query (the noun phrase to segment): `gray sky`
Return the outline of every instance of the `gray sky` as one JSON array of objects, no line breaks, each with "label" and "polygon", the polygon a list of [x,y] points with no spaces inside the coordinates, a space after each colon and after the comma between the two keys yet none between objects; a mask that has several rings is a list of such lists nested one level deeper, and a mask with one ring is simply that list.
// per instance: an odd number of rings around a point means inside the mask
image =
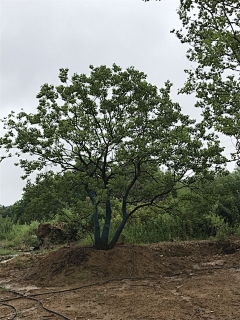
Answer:
[{"label": "gray sky", "polygon": [[[96,66],[103,65],[111,66],[114,62],[124,69],[132,66],[148,75],[148,81],[159,87],[163,87],[165,81],[169,79],[174,85],[172,91],[172,100],[181,104],[183,112],[200,121],[200,111],[194,107],[194,96],[177,96],[177,89],[183,86],[186,76],[183,69],[190,68],[192,64],[186,58],[187,45],[184,45],[169,31],[174,28],[179,29],[181,25],[176,12],[180,0],[151,1],[146,3],[141,0],[78,0],[74,1],[64,0],[0,0],[1,24],[1,59],[0,63],[1,71],[0,119],[8,115],[12,110],[18,113],[22,107],[24,111],[34,113],[38,104],[36,97],[41,85],[48,83],[55,85],[59,84],[58,73],[60,68],[70,68],[70,75],[76,72],[89,74],[89,64]],[[22,169],[13,165],[17,158],[7,159],[0,164],[0,205],[10,205],[21,198],[22,190],[26,183],[20,177],[23,173]],[[229,137],[221,136],[222,145],[226,147],[226,155],[234,151],[233,143]],[[5,133],[0,124],[0,134]],[[230,164],[229,170],[234,169],[234,164]],[[33,174],[32,179],[37,175]]]}]

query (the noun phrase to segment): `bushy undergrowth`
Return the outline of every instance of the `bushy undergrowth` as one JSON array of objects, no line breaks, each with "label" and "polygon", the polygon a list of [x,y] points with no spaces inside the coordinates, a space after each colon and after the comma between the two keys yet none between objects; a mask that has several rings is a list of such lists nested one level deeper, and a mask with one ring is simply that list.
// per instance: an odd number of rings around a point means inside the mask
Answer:
[{"label": "bushy undergrowth", "polygon": [[38,245],[38,240],[34,234],[33,229],[35,229],[38,227],[39,223],[35,221],[33,222],[29,225],[25,224],[21,225],[19,223],[15,224],[12,223],[10,218],[6,217],[7,218],[1,218],[0,216],[0,240],[4,240],[3,241],[6,247],[11,247],[26,248]]},{"label": "bushy undergrowth", "polygon": [[[206,214],[201,214],[186,210],[181,213],[173,210],[169,213],[159,207],[154,209],[146,208],[142,208],[137,211],[133,217],[130,217],[118,240],[128,243],[133,243],[137,244],[144,243],[154,243],[164,241],[172,241],[215,238],[223,240],[232,234],[236,234],[240,235],[240,229],[239,225],[231,226],[220,216],[214,212],[210,212]],[[0,240],[4,240],[6,247],[14,247],[27,248],[38,245],[38,240],[34,234],[34,229],[37,229],[39,222],[33,222],[29,225],[13,224],[10,218],[0,216]],[[81,245],[88,244],[93,244],[93,224],[82,220],[77,221],[78,217],[77,213],[70,210],[65,210],[65,217],[67,241],[80,241]],[[121,208],[121,202],[115,199],[112,203],[112,217],[109,235],[109,241],[112,238],[122,219]],[[104,222],[104,208],[99,208],[100,227],[103,228]],[[62,219],[62,214],[49,223],[51,224]],[[84,224],[87,228],[87,231],[83,226]]]},{"label": "bushy undergrowth", "polygon": [[[193,213],[181,216],[172,215],[168,213],[164,213],[142,220],[141,217],[130,219],[123,230],[119,240],[129,243],[154,243],[163,241],[167,241],[201,239],[206,239],[215,237],[221,239],[228,237],[229,235],[240,231],[240,227],[234,229],[224,222],[224,219],[217,216],[213,213],[199,217],[197,214]],[[121,218],[119,214],[112,220],[109,235],[109,239],[113,236]],[[103,228],[104,220],[101,220],[100,226]]]},{"label": "bushy undergrowth", "polygon": [[0,240],[4,240],[5,239],[9,236],[13,229],[14,224],[13,223],[10,217],[8,217],[8,216],[4,218],[1,214],[0,217]]}]

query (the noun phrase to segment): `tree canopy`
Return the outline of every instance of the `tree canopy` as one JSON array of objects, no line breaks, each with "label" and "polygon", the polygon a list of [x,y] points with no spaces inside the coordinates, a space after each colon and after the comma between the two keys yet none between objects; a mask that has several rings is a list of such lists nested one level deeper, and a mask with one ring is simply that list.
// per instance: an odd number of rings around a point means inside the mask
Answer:
[{"label": "tree canopy", "polygon": [[70,172],[59,173],[55,173],[52,171],[38,174],[34,183],[28,180],[23,190],[22,198],[17,202],[17,206],[22,209],[15,212],[15,222],[19,221],[21,223],[30,223],[33,221],[47,221],[55,218],[57,214],[62,214],[63,209],[68,209],[76,206],[80,206],[80,202],[84,207],[83,203],[86,198],[86,193],[83,186],[79,184],[74,174]]},{"label": "tree canopy", "polygon": [[[12,156],[11,149],[16,147],[20,166],[25,170],[24,179],[36,170],[40,170],[49,163],[60,166],[63,172],[71,172],[90,198],[95,209],[93,217],[95,245],[99,249],[110,249],[114,247],[129,217],[140,208],[148,206],[158,206],[158,202],[175,189],[178,182],[182,182],[181,188],[203,177],[213,177],[217,171],[221,171],[226,159],[221,155],[222,149],[215,135],[206,131],[203,123],[197,123],[186,115],[182,114],[180,105],[171,101],[170,95],[171,83],[167,81],[164,88],[159,89],[146,81],[146,75],[131,67],[124,71],[114,64],[111,69],[105,66],[96,67],[90,66],[90,76],[75,73],[70,79],[68,75],[68,69],[60,69],[59,77],[61,84],[57,86],[44,84],[37,96],[39,103],[35,114],[22,111],[16,115],[12,112],[2,120],[7,132],[0,140],[0,145],[6,149],[6,155],[1,160]],[[111,200],[115,197],[122,198],[122,220],[112,240],[108,244],[108,236],[111,218]],[[101,202],[106,204],[105,222],[101,237],[98,216],[98,206]],[[32,160],[22,158],[24,154],[35,156]],[[162,173],[159,169],[163,165],[166,171]],[[129,205],[135,204],[134,209]]]},{"label": "tree canopy", "polygon": [[239,73],[240,69],[240,0],[181,0],[178,14],[184,28],[177,31],[172,30],[182,43],[187,43],[191,46],[187,52],[187,57],[190,61],[197,62],[197,67],[186,71],[188,78],[180,92],[188,94],[195,93],[197,98],[196,107],[202,108],[205,121],[207,126],[228,135],[236,138],[236,152],[233,156],[233,159],[240,161],[239,155],[240,151],[240,81]]}]

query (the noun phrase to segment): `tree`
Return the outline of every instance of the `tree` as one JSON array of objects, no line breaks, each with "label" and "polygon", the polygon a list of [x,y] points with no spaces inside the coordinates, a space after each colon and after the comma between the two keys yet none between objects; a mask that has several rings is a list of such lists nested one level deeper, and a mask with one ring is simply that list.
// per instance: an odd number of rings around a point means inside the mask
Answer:
[{"label": "tree", "polygon": [[217,200],[215,204],[215,210],[216,214],[222,217],[227,222],[232,226],[239,226],[240,222],[240,168],[238,167],[230,174],[226,176],[222,177],[217,177],[211,185],[213,189],[213,193],[214,193]]},{"label": "tree", "polygon": [[[35,114],[28,114],[22,111],[17,115],[13,112],[3,119],[4,126],[8,131],[0,140],[0,145],[6,149],[6,155],[1,160],[13,155],[9,152],[14,147],[20,150],[15,153],[20,159],[16,165],[20,165],[25,171],[24,179],[35,170],[41,170],[46,164],[60,165],[63,172],[73,172],[75,177],[84,188],[95,209],[93,216],[95,247],[99,249],[110,249],[114,247],[129,217],[140,208],[158,205],[158,200],[162,199],[172,192],[180,180],[186,186],[196,180],[206,176],[211,177],[222,168],[222,164],[227,160],[221,155],[222,150],[218,140],[213,133],[207,133],[202,123],[197,124],[186,115],[182,115],[179,103],[173,103],[170,98],[171,83],[167,81],[164,88],[159,89],[146,81],[146,75],[131,67],[124,71],[114,64],[111,69],[104,66],[96,67],[90,66],[91,71],[90,76],[74,74],[69,80],[68,75],[68,69],[60,69],[59,78],[62,84],[58,86],[44,84],[37,96],[39,103]],[[108,241],[108,237],[111,219],[111,200],[115,197],[121,198],[122,204],[122,220],[111,241]],[[98,206],[104,203],[106,208],[105,222],[101,236],[98,216]],[[32,160],[22,159],[22,154],[29,154],[36,157]],[[159,170],[160,166],[165,166],[167,170],[163,175]]]},{"label": "tree", "polygon": [[205,180],[197,181],[190,187],[192,188],[178,190],[176,198],[170,199],[169,206],[177,213],[181,216],[185,213],[186,216],[196,212],[196,216],[199,220],[213,213],[217,216],[224,219],[225,223],[232,227],[239,227],[240,219],[240,169],[238,166],[233,172],[223,176],[224,175],[217,176],[212,180]]},{"label": "tree", "polygon": [[55,173],[52,171],[48,171],[50,172],[38,174],[34,183],[28,180],[25,187],[23,189],[22,198],[18,201],[18,205],[21,209],[16,212],[15,217],[15,222],[19,220],[19,223],[30,223],[33,221],[38,221],[40,222],[53,219],[55,218],[57,214],[64,214],[64,209],[68,209],[76,206],[76,202],[79,206],[79,201],[83,203],[86,198],[86,193],[83,186],[79,185],[79,181],[76,181],[74,174],[70,172],[60,173]]},{"label": "tree", "polygon": [[8,216],[11,217],[10,210],[9,211],[10,207],[10,206],[7,207],[3,205],[0,205],[0,215],[4,218]]},{"label": "tree", "polygon": [[234,160],[240,161],[239,155],[240,151],[240,83],[239,73],[240,69],[240,0],[181,0],[178,12],[179,16],[184,28],[177,31],[172,30],[181,41],[183,43],[187,43],[191,46],[187,53],[187,57],[190,61],[197,62],[197,67],[192,70],[184,70],[188,74],[188,78],[184,86],[179,92],[188,94],[195,93],[198,99],[195,106],[202,108],[205,121],[208,126],[229,136],[236,138],[236,153],[232,155]]}]

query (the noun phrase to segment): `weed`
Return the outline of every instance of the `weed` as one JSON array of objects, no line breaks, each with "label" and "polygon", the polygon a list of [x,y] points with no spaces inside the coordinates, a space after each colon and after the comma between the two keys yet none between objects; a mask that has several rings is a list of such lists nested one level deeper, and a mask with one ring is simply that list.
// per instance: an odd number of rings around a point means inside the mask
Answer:
[{"label": "weed", "polygon": [[8,290],[10,289],[6,288],[6,286],[2,285],[4,286],[0,286],[0,291],[1,293],[6,292],[10,291]]},{"label": "weed", "polygon": [[84,279],[87,280],[89,279],[89,274],[85,272],[80,273],[80,276],[78,278],[82,280]]},{"label": "weed", "polygon": [[18,317],[21,318],[25,317],[26,315],[22,312],[18,312]]}]

